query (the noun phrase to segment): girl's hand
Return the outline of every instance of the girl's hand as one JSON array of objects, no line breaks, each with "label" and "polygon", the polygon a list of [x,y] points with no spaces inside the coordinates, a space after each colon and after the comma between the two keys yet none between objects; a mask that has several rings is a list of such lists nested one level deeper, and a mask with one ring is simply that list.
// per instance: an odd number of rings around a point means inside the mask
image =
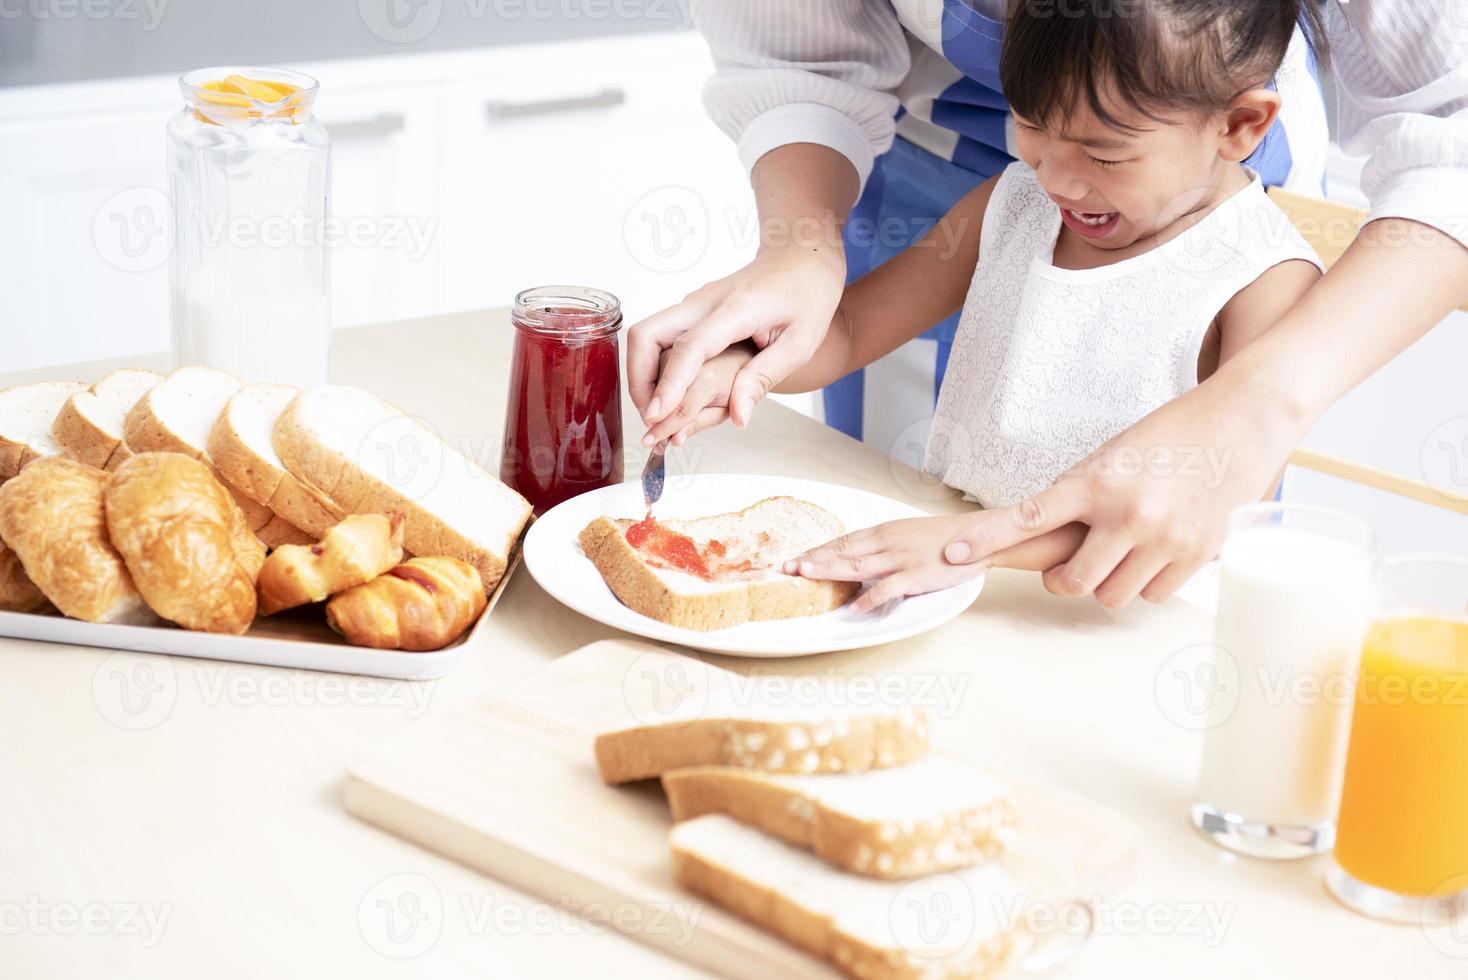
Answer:
[{"label": "girl's hand", "polygon": [[667,438],[673,446],[681,446],[687,438],[705,429],[715,427],[729,418],[728,406],[734,382],[740,370],[757,355],[757,350],[748,342],[734,345],[704,363],[676,407],[650,428],[642,441],[643,447],[650,447]]},{"label": "girl's hand", "polygon": [[1008,551],[994,554],[989,560],[959,566],[944,560],[943,549],[954,536],[972,527],[983,516],[983,512],[900,520],[857,531],[799,555],[785,564],[784,572],[814,579],[875,582],[851,604],[854,612],[869,612],[895,599],[944,589],[976,577],[992,566],[1039,570],[1051,567],[1076,550],[1086,530],[1079,525],[1059,528]]},{"label": "girl's hand", "polygon": [[806,248],[795,244],[764,248],[750,265],[694,292],[678,304],[635,325],[629,330],[627,361],[629,393],[649,427],[656,426],[683,404],[706,363],[740,340],[751,339],[758,353],[746,359],[735,374],[727,399],[728,415],[739,428],[748,424],[756,403],[793,371],[806,364],[823,341],[843,292],[845,265],[838,238],[834,248]]}]

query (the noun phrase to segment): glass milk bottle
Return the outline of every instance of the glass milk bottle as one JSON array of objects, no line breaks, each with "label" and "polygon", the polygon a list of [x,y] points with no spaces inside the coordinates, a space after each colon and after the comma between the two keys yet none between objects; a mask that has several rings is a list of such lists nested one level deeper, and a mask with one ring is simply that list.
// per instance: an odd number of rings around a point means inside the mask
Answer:
[{"label": "glass milk bottle", "polygon": [[328,259],[324,236],[328,205],[329,141],[327,133],[311,112],[318,84],[305,74],[244,66],[195,70],[179,79],[184,105],[168,122],[169,172],[175,236],[171,272],[173,349],[175,365],[204,365],[230,372],[249,382],[270,382],[306,386],[326,383],[329,339]]},{"label": "glass milk bottle", "polygon": [[1223,847],[1260,857],[1300,857],[1330,849],[1334,840],[1361,639],[1373,608],[1372,533],[1366,524],[1346,514],[1310,506],[1268,503],[1238,507],[1230,516],[1220,557],[1220,593],[1215,630],[1215,674],[1225,682],[1210,704],[1198,799],[1191,812],[1196,827]]}]

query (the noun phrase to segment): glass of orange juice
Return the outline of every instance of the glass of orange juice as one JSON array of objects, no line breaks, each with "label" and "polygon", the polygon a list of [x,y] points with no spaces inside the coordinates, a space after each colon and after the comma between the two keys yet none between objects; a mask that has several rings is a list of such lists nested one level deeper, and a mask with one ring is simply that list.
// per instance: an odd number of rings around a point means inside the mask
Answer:
[{"label": "glass of orange juice", "polygon": [[1379,572],[1382,608],[1366,634],[1359,671],[1333,865],[1327,875],[1328,888],[1346,905],[1372,917],[1411,922],[1468,922],[1468,557],[1411,556],[1386,561]]}]

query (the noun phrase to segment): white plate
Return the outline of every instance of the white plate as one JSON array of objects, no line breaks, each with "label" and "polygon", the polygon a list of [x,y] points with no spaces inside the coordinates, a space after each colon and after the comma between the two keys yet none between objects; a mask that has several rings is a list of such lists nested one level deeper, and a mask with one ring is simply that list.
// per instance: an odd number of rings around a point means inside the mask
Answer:
[{"label": "white plate", "polygon": [[[640,482],[633,481],[583,494],[554,507],[532,525],[524,542],[524,561],[533,578],[554,598],[587,617],[629,633],[707,651],[755,657],[795,656],[872,646],[904,639],[934,629],[961,614],[982,591],[983,577],[938,592],[903,599],[871,614],[854,614],[846,607],[818,616],[746,623],[716,631],[700,632],[672,626],[632,611],[617,600],[576,540],[581,530],[596,517],[639,518],[645,513]],[[705,475],[672,480],[656,511],[659,518],[687,519],[739,510],[769,496],[789,495],[822,506],[840,518],[848,532],[888,521],[929,515],[914,507],[868,491],[813,481],[771,476]]]}]

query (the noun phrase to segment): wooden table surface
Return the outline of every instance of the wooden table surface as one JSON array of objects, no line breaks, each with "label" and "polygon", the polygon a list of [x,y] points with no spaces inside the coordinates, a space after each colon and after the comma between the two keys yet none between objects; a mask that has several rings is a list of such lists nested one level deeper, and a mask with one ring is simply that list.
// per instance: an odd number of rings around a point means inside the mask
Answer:
[{"label": "wooden table surface", "polygon": [[[0,639],[0,977],[276,978],[282,976],[419,977],[698,976],[682,963],[353,820],[340,805],[345,762],[446,707],[477,698],[613,631],[560,607],[521,569],[478,643],[451,676],[423,685]],[[1234,857],[1199,838],[1187,822],[1202,737],[1183,690],[1211,633],[1207,616],[1182,601],[1109,613],[1093,602],[1052,598],[1031,573],[998,571],[963,617],[923,637],[886,647],[786,661],[715,660],[734,669],[900,680],[938,715],[940,743],[972,758],[1079,792],[1128,815],[1139,829],[1139,852],[1129,880],[1099,900],[1098,937],[1062,974],[1075,977],[1461,977],[1468,973],[1468,937],[1372,923],[1340,908],[1323,891],[1324,859],[1275,864]],[[333,347],[333,380],[368,387],[434,424],[440,434],[493,469],[498,455],[510,334],[507,316],[498,310],[338,332]],[[862,445],[778,405],[766,404],[749,430],[721,427],[670,457],[670,474],[729,472],[807,477],[870,489],[942,514],[965,507],[955,494]],[[628,410],[628,442],[635,447],[642,429]],[[629,450],[628,473],[641,467],[636,448]]]}]

